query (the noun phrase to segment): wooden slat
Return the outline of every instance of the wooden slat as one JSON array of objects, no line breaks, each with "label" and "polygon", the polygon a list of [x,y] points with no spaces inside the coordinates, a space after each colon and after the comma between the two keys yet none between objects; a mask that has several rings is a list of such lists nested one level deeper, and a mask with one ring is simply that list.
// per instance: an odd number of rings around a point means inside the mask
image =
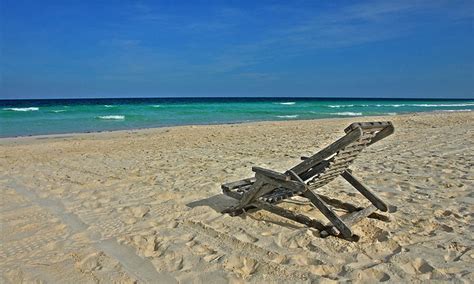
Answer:
[{"label": "wooden slat", "polygon": [[290,180],[286,181],[273,178],[262,174],[258,172],[256,174],[256,181],[251,189],[245,193],[239,203],[239,207],[243,207],[251,203],[258,198],[265,195],[269,193],[277,188],[285,188],[294,192],[301,192],[305,190],[305,185],[306,184]]},{"label": "wooden slat", "polygon": [[384,212],[388,211],[388,208],[386,204],[378,197],[373,193],[359,181],[348,171],[345,171],[340,175],[344,178],[365,197],[376,207],[380,210]]},{"label": "wooden slat", "polygon": [[284,189],[280,190],[275,190],[275,191],[261,197],[261,200],[266,201],[271,203],[292,197],[295,193],[293,191],[285,190],[287,189]]},{"label": "wooden slat", "polygon": [[334,166],[329,166],[326,170],[326,171],[321,174],[327,175],[334,172],[341,172],[348,168],[349,167],[351,163],[348,163],[346,162],[342,164],[334,164]]},{"label": "wooden slat", "polygon": [[357,156],[360,152],[366,148],[365,144],[364,146],[360,146],[360,147],[354,150],[347,150],[345,149],[339,152],[337,156],[334,157],[341,158],[345,158],[351,156]]},{"label": "wooden slat", "polygon": [[300,174],[299,173],[299,177],[303,180],[307,180],[313,177],[319,173],[323,172],[326,167],[328,167],[330,162],[326,160],[324,160],[307,171]]},{"label": "wooden slat", "polygon": [[371,142],[368,144],[370,145],[377,142],[390,135],[394,133],[394,126],[391,124],[376,134],[374,138],[372,138]]},{"label": "wooden slat", "polygon": [[[377,208],[373,205],[371,205],[361,210],[348,214],[341,218],[345,224],[346,224],[351,227],[352,226],[359,222],[363,219],[367,217],[377,210]],[[320,235],[323,237],[328,236],[329,234],[333,235],[337,235],[337,231],[332,227],[328,227],[330,228],[325,228],[321,230]]]},{"label": "wooden slat", "polygon": [[353,162],[352,161],[358,156],[360,152],[359,153],[351,155],[339,156],[335,157],[333,164],[339,165],[343,163]]},{"label": "wooden slat", "polygon": [[254,178],[248,178],[237,181],[232,182],[223,184],[222,183],[221,188],[224,190],[229,190],[250,184],[254,183],[256,180],[256,178],[252,177]]},{"label": "wooden slat", "polygon": [[249,185],[245,185],[234,189],[232,190],[235,191],[239,193],[240,194],[242,194],[249,190],[252,186],[252,184],[247,184]]},{"label": "wooden slat", "polygon": [[329,164],[329,162],[327,161],[322,161],[322,162],[318,164],[312,168],[307,171],[298,175],[303,180],[307,180],[311,178],[317,174],[322,172]]},{"label": "wooden slat", "polygon": [[391,122],[387,121],[383,121],[385,122],[364,122],[354,123],[350,125],[344,130],[346,133],[351,131],[357,128],[360,128],[364,130],[380,130],[388,126],[392,125]]},{"label": "wooden slat", "polygon": [[265,183],[268,184],[274,185],[274,188],[285,188],[294,192],[301,192],[305,190],[305,184],[300,182],[291,180],[287,181],[284,181],[275,179],[265,176],[263,176],[258,173],[256,175],[258,181],[261,181],[260,180]]},{"label": "wooden slat", "polygon": [[362,131],[360,128],[356,128],[356,129],[346,134],[346,135],[309,158],[303,161],[299,164],[290,169],[298,175],[308,170],[335,153],[358,139],[362,136]]},{"label": "wooden slat", "polygon": [[240,194],[234,191],[224,191],[223,193],[228,196],[233,198],[237,200],[240,200],[242,198],[242,194]]},{"label": "wooden slat", "polygon": [[377,210],[377,208],[373,205],[371,205],[359,211],[354,212],[343,217],[342,219],[348,226],[352,226],[359,222],[363,219],[367,217],[371,214]]},{"label": "wooden slat", "polygon": [[257,179],[250,189],[246,192],[244,193],[240,199],[239,203],[237,207],[240,208],[242,208],[249,204],[262,189],[264,184],[262,181],[257,178]]},{"label": "wooden slat", "polygon": [[252,166],[252,171],[259,174],[264,175],[268,177],[284,181],[289,181],[291,178],[287,175],[271,170],[260,167],[258,167],[254,166],[253,168]]}]

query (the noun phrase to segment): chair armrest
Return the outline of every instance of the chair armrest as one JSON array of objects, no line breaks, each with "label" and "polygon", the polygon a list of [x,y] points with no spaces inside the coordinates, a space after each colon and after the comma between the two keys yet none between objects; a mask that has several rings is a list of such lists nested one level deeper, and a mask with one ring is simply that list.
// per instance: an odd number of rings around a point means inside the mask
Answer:
[{"label": "chair armrest", "polygon": [[285,181],[287,181],[291,180],[291,177],[287,175],[271,170],[259,167],[252,167],[252,171],[259,174],[275,179]]}]

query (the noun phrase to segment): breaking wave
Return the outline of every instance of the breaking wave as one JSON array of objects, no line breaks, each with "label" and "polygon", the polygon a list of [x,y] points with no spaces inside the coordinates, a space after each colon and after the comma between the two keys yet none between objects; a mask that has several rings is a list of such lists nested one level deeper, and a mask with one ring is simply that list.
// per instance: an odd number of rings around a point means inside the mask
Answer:
[{"label": "breaking wave", "polygon": [[123,115],[109,115],[105,116],[99,116],[96,118],[107,120],[124,120],[125,118],[125,116]]},{"label": "breaking wave", "polygon": [[282,118],[296,118],[300,115],[278,115],[275,117]]},{"label": "breaking wave", "polygon": [[345,116],[360,116],[363,114],[360,112],[338,112],[336,113],[331,113],[332,115]]},{"label": "breaking wave", "polygon": [[442,110],[440,111],[447,112],[470,112],[473,110],[471,109],[460,109],[458,110]]},{"label": "breaking wave", "polygon": [[413,106],[426,107],[455,107],[470,106],[474,106],[474,103],[467,103],[463,104],[413,104]]},{"label": "breaking wave", "polygon": [[333,108],[341,108],[350,107],[354,107],[354,105],[352,104],[348,105],[328,105],[328,107]]},{"label": "breaking wave", "polygon": [[16,111],[20,112],[37,111],[39,110],[39,107],[28,107],[24,108],[5,108],[2,110]]}]

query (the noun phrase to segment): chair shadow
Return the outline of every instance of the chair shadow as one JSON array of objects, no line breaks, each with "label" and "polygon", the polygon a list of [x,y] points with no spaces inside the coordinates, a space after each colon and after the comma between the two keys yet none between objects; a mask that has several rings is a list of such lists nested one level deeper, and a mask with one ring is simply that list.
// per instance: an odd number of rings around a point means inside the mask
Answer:
[{"label": "chair shadow", "polygon": [[[237,204],[236,200],[223,194],[218,194],[204,199],[194,201],[185,205],[191,208],[206,206],[220,213],[226,209]],[[286,221],[286,219],[280,220],[269,218],[263,215],[247,214],[246,213],[254,213],[260,210],[255,208],[249,210],[243,214],[235,216],[244,219],[247,217],[256,221],[263,221],[291,229],[300,229],[306,226],[302,225],[290,221]],[[325,198],[326,200],[340,208],[349,209],[347,213],[352,213],[355,208],[360,209],[351,204],[341,202],[335,199],[330,200],[329,198]],[[367,218],[374,218],[386,222],[391,221],[385,216],[374,212]],[[316,220],[314,220],[314,224],[318,231],[326,230],[331,228]],[[354,235],[354,239],[351,241],[358,241],[358,236]],[[323,238],[318,233],[313,236]],[[340,236],[336,236],[334,237],[343,238]]]},{"label": "chair shadow", "polygon": [[217,212],[221,213],[224,210],[234,205],[236,205],[236,200],[232,198],[222,194],[219,194],[203,199],[191,202],[185,205],[191,208],[193,208],[201,206],[206,206],[211,208]]},{"label": "chair shadow", "polygon": [[[193,201],[185,205],[192,208],[203,206],[206,206],[220,213],[226,209],[237,204],[236,200],[232,198],[222,194],[218,194],[204,199]],[[273,220],[262,215],[258,216],[254,214],[245,214],[248,213],[254,213],[261,210],[255,208],[254,209],[250,209],[243,214],[234,217],[245,219],[247,217],[256,221],[262,221],[285,227],[292,229],[300,229],[304,227],[304,225],[298,225],[284,219],[280,221],[281,220]]]}]

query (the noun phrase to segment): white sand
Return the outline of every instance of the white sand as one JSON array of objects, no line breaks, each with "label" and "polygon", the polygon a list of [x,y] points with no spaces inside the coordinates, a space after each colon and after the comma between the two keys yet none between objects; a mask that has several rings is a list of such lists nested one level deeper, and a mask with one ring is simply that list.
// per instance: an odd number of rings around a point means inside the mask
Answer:
[{"label": "white sand", "polygon": [[[468,112],[325,120],[255,123],[238,125],[196,126],[105,133],[6,139],[0,139],[0,183],[2,197],[0,201],[0,282],[42,281],[53,283],[134,282],[184,282],[219,283],[247,281],[252,282],[292,282],[350,280],[363,283],[380,281],[403,282],[436,280],[474,283],[473,219],[474,206],[474,114]],[[388,215],[391,223],[368,218],[353,229],[360,237],[360,242],[349,242],[335,237],[319,238],[317,231],[264,211],[250,213],[243,217],[232,217],[218,213],[235,201],[221,195],[220,184],[251,176],[251,165],[257,165],[283,171],[299,162],[299,156],[312,154],[341,136],[343,128],[353,121],[392,120],[396,128],[395,134],[370,147],[352,165],[355,174],[398,211]],[[368,204],[365,200],[344,181],[339,179],[320,189],[323,194],[353,203]],[[326,222],[319,212],[308,205],[302,206],[286,203],[285,207],[295,209]]]}]

